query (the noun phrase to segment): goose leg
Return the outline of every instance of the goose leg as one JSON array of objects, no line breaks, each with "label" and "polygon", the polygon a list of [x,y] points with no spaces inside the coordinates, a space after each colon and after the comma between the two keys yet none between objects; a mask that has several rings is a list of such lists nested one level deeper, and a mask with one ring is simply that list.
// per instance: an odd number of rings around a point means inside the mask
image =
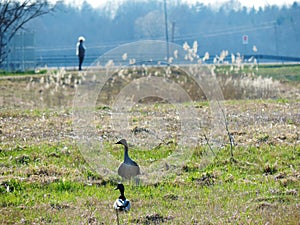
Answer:
[{"label": "goose leg", "polygon": [[137,187],[138,186],[140,185],[140,178],[138,177],[133,178],[135,179],[135,183]]},{"label": "goose leg", "polygon": [[116,213],[117,221],[117,225],[121,224],[119,223],[119,219],[118,210],[116,208]]}]

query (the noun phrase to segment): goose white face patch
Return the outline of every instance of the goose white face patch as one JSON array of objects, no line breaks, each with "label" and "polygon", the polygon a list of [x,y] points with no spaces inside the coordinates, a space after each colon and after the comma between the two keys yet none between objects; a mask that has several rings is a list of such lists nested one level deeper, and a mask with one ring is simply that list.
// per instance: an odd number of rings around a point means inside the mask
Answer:
[{"label": "goose white face patch", "polygon": [[[140,178],[146,182],[154,182],[179,169],[189,160],[197,146],[207,145],[208,151],[199,160],[199,164],[205,164],[214,156],[213,151],[217,151],[223,143],[226,135],[224,112],[222,104],[224,98],[220,87],[213,72],[212,65],[205,64],[203,59],[197,54],[197,44],[190,47],[186,44],[182,46],[162,41],[141,41],[122,45],[99,57],[90,67],[88,71],[83,72],[83,81],[77,88],[74,100],[73,113],[73,127],[76,140],[84,157],[97,172],[103,176],[117,176],[117,169],[123,158],[118,159],[109,152],[104,145],[108,142],[114,143],[116,139],[125,138],[130,148],[142,151],[150,151],[159,147],[173,145],[175,150],[158,159],[145,159],[139,160],[134,154],[133,157],[141,167],[141,173]],[[143,161],[147,162],[147,166],[143,165]],[[204,108],[201,112],[198,108]]]}]

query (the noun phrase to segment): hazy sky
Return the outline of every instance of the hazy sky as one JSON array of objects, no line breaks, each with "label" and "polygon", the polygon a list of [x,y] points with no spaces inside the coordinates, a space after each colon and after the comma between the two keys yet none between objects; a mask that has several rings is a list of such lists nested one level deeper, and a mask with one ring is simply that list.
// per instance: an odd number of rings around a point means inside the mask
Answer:
[{"label": "hazy sky", "polygon": [[[283,5],[289,5],[296,1],[297,2],[299,2],[299,0],[239,0],[242,4],[248,7],[253,7],[257,8],[261,6],[273,5],[275,4],[280,6]],[[113,3],[113,5],[117,5],[121,2],[126,1],[126,0],[86,0],[90,4],[95,7],[102,6],[109,2]],[[63,0],[66,2],[71,4],[80,5],[84,0]],[[202,2],[206,4],[208,2],[205,0],[181,0],[184,2],[193,3],[198,2]],[[230,0],[212,0],[208,3],[213,4],[222,3]],[[168,1],[166,2],[170,1],[172,0],[166,0]],[[55,0],[50,0],[53,1],[57,1]],[[127,1],[131,1],[129,0],[127,0]]]}]

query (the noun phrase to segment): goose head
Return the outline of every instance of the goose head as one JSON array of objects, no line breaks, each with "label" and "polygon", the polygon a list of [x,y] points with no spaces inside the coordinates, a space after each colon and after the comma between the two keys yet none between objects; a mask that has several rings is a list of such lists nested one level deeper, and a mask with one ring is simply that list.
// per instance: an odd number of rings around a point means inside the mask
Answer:
[{"label": "goose head", "polygon": [[125,189],[123,184],[121,183],[119,183],[115,189],[116,190],[120,190],[121,194],[122,192],[123,194]]},{"label": "goose head", "polygon": [[116,144],[120,144],[124,146],[128,147],[127,141],[124,139],[122,139],[115,143]]}]

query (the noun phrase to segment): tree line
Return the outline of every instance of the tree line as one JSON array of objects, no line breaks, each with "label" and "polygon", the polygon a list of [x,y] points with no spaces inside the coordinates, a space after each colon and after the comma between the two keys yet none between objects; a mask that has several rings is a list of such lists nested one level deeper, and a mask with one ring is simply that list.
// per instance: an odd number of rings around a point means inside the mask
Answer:
[{"label": "tree line", "polygon": [[[269,5],[263,8],[247,8],[241,5],[238,0],[231,0],[221,5],[216,6],[199,3],[192,5],[185,4],[180,0],[167,1],[167,23],[169,40],[180,45],[186,42],[190,44],[197,40],[199,48],[199,54],[203,55],[208,51],[211,55],[218,54],[224,50],[234,53],[252,54],[254,49],[256,53],[264,54],[290,56],[298,57],[300,50],[300,4],[296,2],[289,6],[280,7],[276,5]],[[87,54],[100,55],[113,48],[125,43],[148,39],[165,40],[165,26],[163,1],[148,0],[132,1],[128,0],[115,7],[112,1],[100,8],[93,8],[89,3],[85,2],[79,7],[66,4],[58,1],[54,11],[34,19],[27,23],[26,29],[34,32],[37,58],[53,55],[74,55],[77,38],[82,35],[86,38]],[[246,34],[248,38],[248,44],[243,44],[242,38]]]}]

